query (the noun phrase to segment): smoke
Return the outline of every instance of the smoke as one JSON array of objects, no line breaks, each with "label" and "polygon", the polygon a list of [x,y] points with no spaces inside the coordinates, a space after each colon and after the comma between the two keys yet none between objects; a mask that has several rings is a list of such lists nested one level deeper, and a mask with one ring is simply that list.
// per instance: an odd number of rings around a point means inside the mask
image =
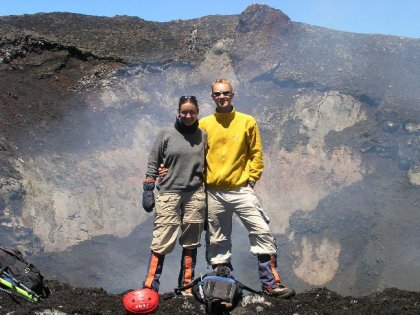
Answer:
[{"label": "smoke", "polygon": [[[141,286],[146,270],[152,233],[150,217],[141,207],[141,184],[143,180],[149,151],[159,129],[173,124],[178,108],[178,100],[181,95],[196,95],[200,103],[201,113],[209,112],[212,107],[209,103],[209,84],[186,87],[186,82],[194,81],[183,66],[165,69],[162,65],[127,67],[102,78],[103,82],[96,82],[101,88],[90,86],[91,81],[81,81],[90,92],[76,98],[86,106],[79,106],[76,111],[69,105],[62,115],[66,117],[50,129],[55,130],[54,137],[46,137],[43,151],[22,157],[22,161],[16,165],[23,177],[26,192],[22,209],[22,217],[32,229],[34,236],[42,242],[43,252],[39,254],[34,252],[32,257],[40,266],[44,266],[46,275],[79,286],[100,286],[115,292]],[[180,247],[167,260],[165,275],[170,281],[163,281],[163,291],[175,287],[178,270],[172,270],[171,266],[179,266]],[[206,264],[201,261],[201,273],[206,272]],[[204,252],[198,255],[204,259]]]},{"label": "smoke", "polygon": [[[406,52],[398,40],[381,41],[376,37],[360,37],[358,41],[342,33],[327,33],[326,29],[293,25],[277,45],[268,45],[263,58],[257,53],[249,55],[248,48],[259,41],[252,36],[239,43],[229,39],[218,40],[204,55],[198,66],[181,63],[127,66],[106,73],[100,67],[80,80],[68,99],[56,91],[37,104],[31,102],[30,114],[41,108],[41,115],[28,117],[39,122],[21,133],[19,159],[13,162],[23,177],[21,215],[8,218],[8,222],[23,222],[45,252],[33,255],[34,262],[45,269],[46,274],[79,286],[100,286],[114,293],[140,286],[145,276],[151,238],[152,218],[140,208],[141,185],[149,151],[158,129],[173,124],[179,95],[195,95],[199,100],[201,117],[214,110],[209,95],[209,84],[214,78],[225,77],[232,80],[237,91],[234,105],[241,111],[254,115],[259,123],[264,144],[265,172],[256,189],[272,220],[271,227],[277,237],[280,273],[284,282],[298,290],[319,286],[327,286],[345,294],[367,293],[393,285],[418,291],[418,267],[411,262],[418,258],[419,156],[419,118],[416,103],[419,97],[416,76],[409,73],[410,66],[395,62],[399,56],[407,57],[407,64],[417,64],[410,49],[417,45],[406,42]],[[233,236],[233,263],[238,280],[252,287],[259,288],[256,259],[249,253],[247,233],[240,224],[235,224]],[[162,278],[162,292],[169,291],[176,285],[180,256],[180,246],[168,256]],[[197,274],[208,272],[204,257],[205,247],[200,247]],[[2,203],[6,213],[14,215],[6,201]],[[370,55],[372,41],[382,42]]]},{"label": "smoke", "polygon": [[[358,294],[374,291],[384,282],[402,284],[391,275],[395,271],[392,266],[409,265],[408,259],[397,257],[398,251],[390,245],[399,229],[384,237],[382,230],[388,227],[393,212],[387,195],[393,184],[386,188],[373,175],[379,173],[389,182],[388,172],[391,168],[401,175],[395,152],[405,152],[401,148],[370,162],[361,153],[362,142],[353,142],[361,126],[368,126],[368,107],[352,96],[336,92],[304,92],[293,98],[293,107],[284,107],[267,104],[259,108],[253,107],[250,96],[261,86],[257,84],[247,91],[238,85],[237,105],[246,111],[251,109],[260,123],[265,149],[265,172],[256,190],[272,220],[271,227],[277,237],[280,273],[284,282],[300,291],[315,286],[328,286],[340,292]],[[68,150],[25,159],[26,167],[20,169],[26,180],[27,195],[25,200],[26,220],[35,222],[34,231],[43,241],[45,249],[50,254],[36,255],[36,261],[47,268],[48,274],[78,286],[99,286],[116,293],[141,286],[146,274],[151,237],[152,217],[141,210],[140,202],[141,184],[150,147],[159,128],[171,125],[176,112],[178,96],[194,94],[198,97],[204,115],[212,110],[208,94],[208,82],[187,86],[198,74],[184,71],[183,67],[163,68],[132,67],[118,72],[110,85],[106,85],[99,94],[88,97],[86,111],[80,113],[80,119],[86,127],[73,138],[79,143],[84,143],[83,150],[65,146]],[[233,235],[233,261],[234,271],[240,281],[256,289],[260,287],[256,259],[248,252],[249,242],[246,231],[241,224],[235,224]],[[161,282],[161,292],[171,291],[177,284],[181,253],[180,245],[167,256]],[[386,135],[406,135],[403,126],[411,126],[409,130],[417,130],[414,123],[399,122],[398,131],[389,132],[381,127],[388,117],[379,120],[378,127]],[[209,271],[204,256],[205,251],[203,234],[203,247],[199,248],[196,275]],[[385,207],[380,207],[368,196],[379,191]],[[68,132],[62,141],[71,143]],[[368,212],[380,213],[376,220]],[[417,240],[417,233],[410,229],[412,237]],[[374,191],[364,187],[383,187]],[[272,94],[266,103],[277,98]],[[290,138],[291,133],[304,136]],[[281,148],[287,141],[289,150]],[[406,198],[412,198],[412,193],[407,192]],[[408,247],[414,250],[411,242]]]}]

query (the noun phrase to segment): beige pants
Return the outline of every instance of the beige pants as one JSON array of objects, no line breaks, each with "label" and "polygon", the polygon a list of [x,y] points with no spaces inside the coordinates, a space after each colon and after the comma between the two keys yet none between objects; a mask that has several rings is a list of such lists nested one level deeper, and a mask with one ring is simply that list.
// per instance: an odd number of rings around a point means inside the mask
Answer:
[{"label": "beige pants", "polygon": [[206,204],[206,196],[203,186],[198,189],[190,192],[178,192],[180,193],[169,192],[159,193],[156,198],[155,203],[155,215],[152,244],[151,245],[151,250],[156,253],[164,255],[173,251],[180,228],[181,232],[179,239],[179,243],[185,248],[196,248],[200,246],[200,242],[201,234],[203,230]]},{"label": "beige pants", "polygon": [[227,263],[231,261],[231,250],[232,246],[231,237],[233,212],[237,215],[248,231],[250,242],[250,250],[253,255],[268,254],[272,255],[276,254],[276,244],[268,225],[268,217],[261,206],[253,189],[249,187],[243,187],[233,190],[218,190],[210,188],[207,189],[208,213],[208,225],[206,237],[207,247],[206,256],[208,263],[212,265],[216,264]]}]

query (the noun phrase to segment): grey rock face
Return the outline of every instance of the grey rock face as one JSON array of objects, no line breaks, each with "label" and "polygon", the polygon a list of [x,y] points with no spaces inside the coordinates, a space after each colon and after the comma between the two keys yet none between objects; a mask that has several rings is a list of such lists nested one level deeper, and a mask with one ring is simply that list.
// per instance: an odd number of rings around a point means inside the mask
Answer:
[{"label": "grey rock face", "polygon": [[[260,127],[265,151],[265,172],[256,189],[272,221],[271,226],[277,237],[282,280],[299,290],[324,285],[343,294],[366,294],[389,286],[418,291],[419,259],[420,134],[420,67],[420,40],[388,36],[345,33],[291,21],[284,13],[263,5],[253,5],[237,16],[211,16],[193,20],[158,23],[127,16],[108,18],[59,13],[0,17],[0,159],[0,238],[5,245],[15,245],[28,252],[53,275],[72,282],[75,270],[79,270],[78,284],[97,285],[113,290],[121,289],[122,275],[115,268],[122,255],[87,257],[86,253],[127,253],[125,268],[138,271],[130,284],[141,283],[150,239],[149,216],[140,209],[140,190],[149,150],[159,127],[173,124],[179,95],[196,95],[200,104],[200,115],[211,114],[214,109],[209,93],[212,80],[223,77],[232,80],[236,92],[234,104],[240,111],[255,115]],[[255,261],[246,250],[234,253],[234,263],[246,283],[258,286]],[[174,264],[168,264],[167,289],[174,287],[179,253],[174,253]],[[233,237],[239,249],[248,247],[244,232],[240,227]],[[66,267],[65,250],[76,254],[72,268]],[[135,243],[139,250],[127,249]],[[81,268],[88,261],[91,268]]]}]

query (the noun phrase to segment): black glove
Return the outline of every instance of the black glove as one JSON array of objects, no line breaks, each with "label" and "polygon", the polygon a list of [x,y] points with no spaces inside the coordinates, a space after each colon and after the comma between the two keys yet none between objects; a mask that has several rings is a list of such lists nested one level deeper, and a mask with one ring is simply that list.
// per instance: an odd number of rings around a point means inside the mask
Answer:
[{"label": "black glove", "polygon": [[153,192],[155,185],[154,180],[146,179],[143,183],[143,190],[142,205],[146,212],[150,212],[154,209],[155,203],[154,192]]},{"label": "black glove", "polygon": [[144,209],[146,212],[150,212],[154,209],[155,203],[154,196],[154,192],[152,191],[144,191],[143,194],[142,204]]}]

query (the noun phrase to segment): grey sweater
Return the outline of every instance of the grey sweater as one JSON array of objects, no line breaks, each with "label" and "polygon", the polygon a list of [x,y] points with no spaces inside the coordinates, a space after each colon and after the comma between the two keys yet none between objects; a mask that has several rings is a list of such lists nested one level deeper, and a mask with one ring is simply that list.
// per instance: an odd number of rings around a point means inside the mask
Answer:
[{"label": "grey sweater", "polygon": [[189,191],[197,188],[202,185],[205,161],[206,135],[205,131],[198,128],[193,133],[181,132],[174,127],[162,129],[158,134],[149,156],[146,174],[146,178],[151,178],[156,179],[158,176],[158,169],[161,163],[168,169],[168,173],[163,179],[156,182],[156,188],[162,192],[170,192]]}]

